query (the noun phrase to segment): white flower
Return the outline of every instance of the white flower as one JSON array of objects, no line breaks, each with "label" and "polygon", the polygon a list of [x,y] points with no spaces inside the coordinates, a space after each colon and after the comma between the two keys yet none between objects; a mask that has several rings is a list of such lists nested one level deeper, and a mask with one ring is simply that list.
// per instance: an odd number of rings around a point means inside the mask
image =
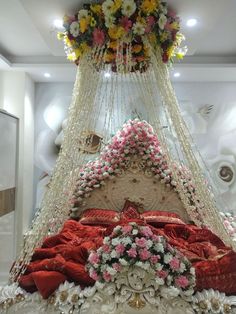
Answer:
[{"label": "white flower", "polygon": [[161,290],[161,294],[164,298],[168,299],[169,298],[173,298],[178,296],[179,294],[179,289],[173,286],[169,286],[171,287],[162,287]]},{"label": "white flower", "polygon": [[[138,22],[136,22],[133,26],[133,30],[134,34],[141,35],[143,35],[145,32],[145,27],[142,23]],[[147,159],[148,157],[149,156],[145,155],[144,154],[143,159]]]},{"label": "white flower", "polygon": [[114,233],[116,233],[121,230],[121,226],[116,226],[113,230]]},{"label": "white flower", "polygon": [[110,242],[110,238],[109,237],[105,237],[103,241],[104,244],[109,244]]},{"label": "white flower", "polygon": [[156,262],[155,267],[157,271],[161,271],[163,267],[163,265],[159,263],[157,263]]},{"label": "white flower", "polygon": [[134,13],[136,9],[136,5],[134,1],[135,0],[124,0],[122,4],[122,14],[128,17],[129,17]]},{"label": "white flower", "polygon": [[158,24],[161,30],[162,29],[163,30],[165,25],[167,21],[167,19],[165,15],[163,14],[162,13],[159,19]]},{"label": "white flower", "polygon": [[180,273],[183,273],[186,269],[186,265],[185,264],[181,262],[180,264],[180,268],[179,269]]},{"label": "white flower", "polygon": [[102,7],[103,12],[105,16],[108,16],[112,14],[114,9],[114,2],[111,0],[107,0],[103,2]]},{"label": "white flower", "polygon": [[168,252],[165,256],[164,254],[164,263],[169,264],[169,262],[173,259],[173,255],[169,253]]},{"label": "white flower", "polygon": [[121,243],[125,244],[123,245],[131,244],[132,242],[130,238],[128,237],[123,237],[125,238],[121,239]]},{"label": "white flower", "polygon": [[128,265],[128,263],[125,259],[121,258],[120,257],[119,261],[121,265],[126,266]]},{"label": "white flower", "polygon": [[162,244],[160,243],[156,243],[154,248],[156,248],[154,249],[158,252],[162,252],[163,253],[164,252],[164,248]]},{"label": "white flower", "polygon": [[153,243],[152,240],[149,239],[148,241],[147,239],[146,246],[148,249],[152,247]]},{"label": "white flower", "polygon": [[116,270],[111,267],[107,267],[107,269],[106,269],[108,273],[112,276],[113,276],[118,272]]},{"label": "white flower", "polygon": [[103,260],[106,261],[110,260],[110,255],[106,253],[103,253],[102,256]]},{"label": "white flower", "polygon": [[118,246],[116,245],[120,244],[120,239],[119,238],[115,238],[113,239],[112,240],[112,245],[114,246]]},{"label": "white flower", "polygon": [[89,14],[88,10],[84,9],[83,9],[79,11],[78,14],[78,20],[82,19],[83,18],[87,18],[88,16],[88,12]]},{"label": "white flower", "polygon": [[79,23],[75,21],[71,23],[70,28],[70,33],[75,37],[77,37],[79,34]]},{"label": "white flower", "polygon": [[135,228],[132,232],[133,235],[137,235],[138,234],[138,230],[136,229]]},{"label": "white flower", "polygon": [[105,25],[107,28],[111,28],[114,27],[115,19],[115,17],[111,15],[107,15],[109,16],[105,16]]},{"label": "white flower", "polygon": [[195,269],[196,268],[192,267],[190,269],[190,275],[191,273],[194,277],[195,275]]},{"label": "white flower", "polygon": [[160,285],[164,285],[164,280],[162,278],[156,277],[155,279],[157,284]]},{"label": "white flower", "polygon": [[111,258],[115,258],[119,256],[118,255],[116,251],[114,250],[112,250],[111,255],[110,253]]}]

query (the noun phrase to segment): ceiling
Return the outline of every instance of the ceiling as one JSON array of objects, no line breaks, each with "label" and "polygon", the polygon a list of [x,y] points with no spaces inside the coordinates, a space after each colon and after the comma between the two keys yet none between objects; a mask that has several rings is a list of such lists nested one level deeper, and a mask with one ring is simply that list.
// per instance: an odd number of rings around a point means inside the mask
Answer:
[{"label": "ceiling", "polygon": [[[53,21],[58,18],[61,19],[65,13],[70,13],[81,7],[82,0],[7,0],[0,0],[0,70],[10,70],[27,71],[36,82],[45,81],[74,81],[76,69],[75,66],[67,61],[64,54],[63,43],[58,41],[56,37],[57,30],[53,27]],[[206,0],[168,0],[167,2],[175,9],[182,20],[182,31],[186,37],[186,44],[188,47],[188,54],[182,62],[176,64],[174,69],[170,70],[180,72],[182,76],[172,79],[178,81],[236,81],[236,38],[235,34],[236,24],[235,14],[236,10],[236,0],[230,0],[224,1]],[[186,23],[187,19],[195,17],[198,21],[197,27],[192,28],[187,28]],[[51,79],[43,77],[45,72],[51,73]]]}]

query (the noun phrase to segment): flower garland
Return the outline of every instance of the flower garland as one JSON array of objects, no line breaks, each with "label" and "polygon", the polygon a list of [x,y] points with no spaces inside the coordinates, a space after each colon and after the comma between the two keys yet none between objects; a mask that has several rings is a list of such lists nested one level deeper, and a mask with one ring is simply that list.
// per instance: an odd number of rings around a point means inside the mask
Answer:
[{"label": "flower garland", "polygon": [[231,213],[227,212],[220,212],[221,218],[222,216],[223,223],[226,228],[227,229],[229,234],[233,240],[234,241],[236,241],[236,216]]},{"label": "flower garland", "polygon": [[[106,0],[100,3],[84,4],[82,9],[74,15],[64,17],[64,24],[65,32],[58,32],[58,39],[63,39],[68,60],[70,60],[78,62],[81,57],[95,47],[104,47],[105,49],[103,60],[105,64],[112,64],[114,69],[117,60],[121,57],[124,61],[124,63],[131,62],[133,70],[140,70],[141,64],[149,62],[150,55],[144,39],[145,38],[155,47],[161,48],[163,62],[166,63],[173,61],[173,57],[182,58],[186,52],[186,48],[180,49],[181,42],[184,38],[180,31],[180,19],[166,4],[160,0]],[[128,61],[130,55],[132,59]]]},{"label": "flower garland", "polygon": [[[173,179],[171,171],[168,166],[165,156],[162,152],[160,143],[151,126],[145,121],[140,121],[138,118],[133,120],[129,120],[125,123],[120,131],[112,138],[111,143],[107,145],[96,160],[88,163],[80,171],[73,196],[71,200],[72,206],[71,211],[75,214],[80,207],[90,195],[92,191],[105,185],[107,180],[115,176],[119,175],[122,171],[128,167],[129,163],[134,156],[140,156],[146,168],[149,168],[153,174],[154,178],[167,186],[167,187],[176,189],[176,183]],[[188,194],[189,199],[193,199],[193,195],[195,191],[191,178],[188,174],[188,170],[175,164],[174,165],[177,169],[179,180],[186,190]],[[197,205],[192,202],[193,211]]]},{"label": "flower garland", "polygon": [[114,281],[116,277],[119,273],[129,269],[130,266],[136,266],[142,268],[149,273],[153,275],[158,286],[176,287],[177,295],[183,293],[186,295],[192,295],[195,282],[195,271],[188,259],[175,249],[166,243],[164,238],[153,233],[150,227],[146,226],[141,226],[133,222],[123,226],[116,226],[110,236],[104,238],[103,245],[96,251],[91,252],[88,259],[87,269],[91,278],[102,283]]}]

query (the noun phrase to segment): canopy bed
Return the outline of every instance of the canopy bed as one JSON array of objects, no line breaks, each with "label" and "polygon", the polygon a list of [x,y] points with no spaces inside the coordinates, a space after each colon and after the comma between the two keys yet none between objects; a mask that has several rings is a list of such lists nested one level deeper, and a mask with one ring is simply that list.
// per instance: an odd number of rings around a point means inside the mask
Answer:
[{"label": "canopy bed", "polygon": [[[2,308],[8,313],[35,313],[36,307],[38,312],[57,313],[137,313],[169,313],[233,313],[236,302],[236,254],[207,228],[194,225],[180,199],[157,138],[148,122],[136,120],[128,121],[96,160],[85,165],[79,173],[71,207],[71,219],[67,220],[59,233],[45,238],[41,247],[36,249],[26,270],[19,280],[19,287],[15,284],[9,286],[1,296]],[[108,249],[105,264],[112,262],[112,270],[104,280],[105,270],[100,270],[102,278],[94,274],[93,254],[109,245],[109,239],[119,241],[115,245],[125,243],[118,256],[109,257],[112,251]],[[142,230],[147,230],[138,238],[146,243],[151,242],[157,246],[146,249],[132,234],[132,228],[137,230],[137,238]],[[123,249],[129,249],[129,265],[124,255],[124,265],[115,266],[125,253]],[[191,178],[185,175],[185,183],[192,185]],[[118,238],[112,234],[120,228],[121,232]],[[127,135],[132,146],[127,147]],[[131,137],[128,130],[132,126]],[[173,277],[168,279],[167,272]],[[135,250],[132,256],[133,242]],[[155,272],[150,271],[154,266]]]}]

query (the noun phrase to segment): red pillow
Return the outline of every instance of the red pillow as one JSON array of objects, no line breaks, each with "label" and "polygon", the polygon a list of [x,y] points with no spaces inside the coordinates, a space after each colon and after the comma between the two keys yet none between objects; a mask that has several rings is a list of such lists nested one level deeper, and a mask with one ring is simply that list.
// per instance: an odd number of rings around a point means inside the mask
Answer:
[{"label": "red pillow", "polygon": [[121,218],[122,220],[139,219],[141,218],[138,209],[138,205],[128,200],[126,200],[126,201],[123,208],[121,212]]},{"label": "red pillow", "polygon": [[148,211],[144,212],[141,216],[145,221],[147,223],[152,225],[156,227],[162,227],[167,224],[185,224],[181,219],[179,215],[175,213],[171,212],[161,211],[150,210],[152,211]]},{"label": "red pillow", "polygon": [[108,226],[119,221],[120,219],[120,214],[114,210],[105,209],[89,208],[84,211],[81,218],[79,222],[84,225],[101,225]]}]

